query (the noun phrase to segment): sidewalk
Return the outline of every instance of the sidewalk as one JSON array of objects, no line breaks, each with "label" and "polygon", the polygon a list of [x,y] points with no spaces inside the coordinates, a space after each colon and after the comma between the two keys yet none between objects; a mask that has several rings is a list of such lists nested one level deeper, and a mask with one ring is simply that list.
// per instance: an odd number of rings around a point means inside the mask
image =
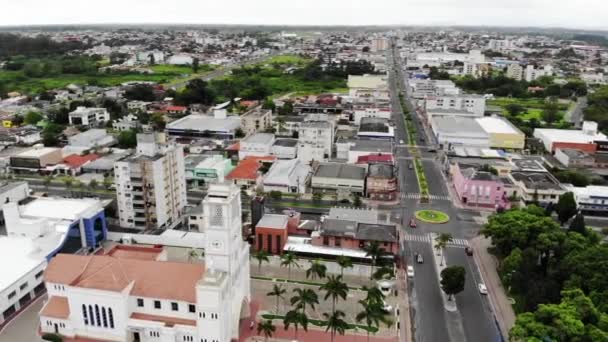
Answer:
[{"label": "sidewalk", "polygon": [[496,270],[497,264],[496,258],[490,254],[487,250],[491,243],[490,239],[479,236],[469,240],[473,249],[475,261],[478,265],[484,282],[488,290],[488,296],[495,318],[498,323],[500,331],[505,340],[507,342],[509,333],[515,322],[515,314],[498,274]]},{"label": "sidewalk", "polygon": [[[444,252],[442,249],[439,253],[433,246],[433,259],[436,272],[435,273],[438,279],[438,283],[441,283],[441,272],[447,267],[447,263],[442,261],[442,256]],[[444,293],[442,289],[440,289],[445,310],[449,312],[454,312],[458,311],[455,298],[452,298],[452,300],[449,300],[448,296]],[[435,241],[437,234],[431,232],[432,240],[430,241]]]},{"label": "sidewalk", "polygon": [[397,287],[399,291],[399,298],[403,298],[403,300],[399,302],[399,328],[400,340],[408,342],[413,341],[413,332],[410,311],[409,295],[408,290],[408,285],[405,272],[403,269],[398,269],[397,274]]}]

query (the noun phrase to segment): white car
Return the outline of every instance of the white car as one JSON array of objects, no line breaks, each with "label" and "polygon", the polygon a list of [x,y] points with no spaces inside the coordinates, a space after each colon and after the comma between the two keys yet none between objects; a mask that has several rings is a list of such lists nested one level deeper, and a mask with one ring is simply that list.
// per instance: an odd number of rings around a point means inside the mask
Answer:
[{"label": "white car", "polygon": [[479,282],[478,287],[480,294],[485,295],[489,294],[488,293],[487,289],[485,284],[481,283],[480,284]]},{"label": "white car", "polygon": [[400,140],[399,142],[400,144],[404,144],[404,140]]},{"label": "white car", "polygon": [[409,278],[413,278],[414,276],[414,269],[412,265],[408,265],[407,268],[407,275]]},{"label": "white car", "polygon": [[383,302],[383,309],[387,312],[392,312],[393,308],[392,306],[388,304],[384,301]]}]

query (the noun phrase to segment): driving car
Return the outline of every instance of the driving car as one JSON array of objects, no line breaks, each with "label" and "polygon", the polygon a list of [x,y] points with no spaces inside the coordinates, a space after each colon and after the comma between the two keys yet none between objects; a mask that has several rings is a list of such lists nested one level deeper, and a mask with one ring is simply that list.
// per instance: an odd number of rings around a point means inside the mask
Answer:
[{"label": "driving car", "polygon": [[423,258],[421,254],[417,254],[416,259],[417,263],[422,264],[424,262]]},{"label": "driving car", "polygon": [[465,252],[468,256],[472,256],[473,255],[473,251],[471,247],[465,247]]},{"label": "driving car", "polygon": [[413,266],[409,265],[407,267],[407,271],[406,271],[408,278],[413,278],[414,276],[414,270]]},{"label": "driving car", "polygon": [[416,228],[417,225],[416,222],[415,218],[412,217],[410,220],[409,225],[412,228]]},{"label": "driving car", "polygon": [[399,142],[400,144],[404,144],[404,140],[400,140]]},{"label": "driving car", "polygon": [[480,294],[485,295],[487,295],[488,294],[487,289],[485,284],[481,283],[480,284],[479,282],[478,287]]}]

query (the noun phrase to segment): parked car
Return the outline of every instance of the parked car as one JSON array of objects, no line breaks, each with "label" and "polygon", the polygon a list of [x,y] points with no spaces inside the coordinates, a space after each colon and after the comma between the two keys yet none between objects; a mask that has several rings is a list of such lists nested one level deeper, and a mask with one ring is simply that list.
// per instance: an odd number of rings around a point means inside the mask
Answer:
[{"label": "parked car", "polygon": [[408,265],[407,267],[407,271],[406,271],[408,278],[413,278],[414,276],[414,269],[412,265]]},{"label": "parked car", "polygon": [[411,171],[413,168],[413,163],[410,162],[408,165],[408,167]]},{"label": "parked car", "polygon": [[465,253],[469,256],[472,256],[473,255],[473,251],[471,247],[466,247],[465,249]]},{"label": "parked car", "polygon": [[412,217],[410,220],[409,226],[412,228],[416,228],[417,224],[415,218]]},{"label": "parked car", "polygon": [[393,308],[392,306],[388,304],[384,301],[383,302],[383,307],[384,311],[388,312],[392,312]]},{"label": "parked car", "polygon": [[400,144],[404,144],[404,140],[400,140],[399,143]]},{"label": "parked car", "polygon": [[416,259],[417,263],[422,264],[424,261],[422,255],[418,253],[416,257]]},{"label": "parked car", "polygon": [[480,284],[479,282],[478,287],[480,294],[485,295],[487,295],[488,294],[487,289],[485,284],[481,283]]}]

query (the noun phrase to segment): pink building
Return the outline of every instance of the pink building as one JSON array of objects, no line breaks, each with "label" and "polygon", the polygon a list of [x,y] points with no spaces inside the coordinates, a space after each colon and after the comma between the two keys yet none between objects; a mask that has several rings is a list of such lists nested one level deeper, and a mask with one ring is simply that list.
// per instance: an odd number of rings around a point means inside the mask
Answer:
[{"label": "pink building", "polygon": [[500,178],[488,171],[480,170],[481,166],[477,165],[458,163],[450,164],[450,174],[457,194],[461,202],[466,205],[475,207],[502,208],[507,209],[511,206],[507,198],[505,187]]}]

